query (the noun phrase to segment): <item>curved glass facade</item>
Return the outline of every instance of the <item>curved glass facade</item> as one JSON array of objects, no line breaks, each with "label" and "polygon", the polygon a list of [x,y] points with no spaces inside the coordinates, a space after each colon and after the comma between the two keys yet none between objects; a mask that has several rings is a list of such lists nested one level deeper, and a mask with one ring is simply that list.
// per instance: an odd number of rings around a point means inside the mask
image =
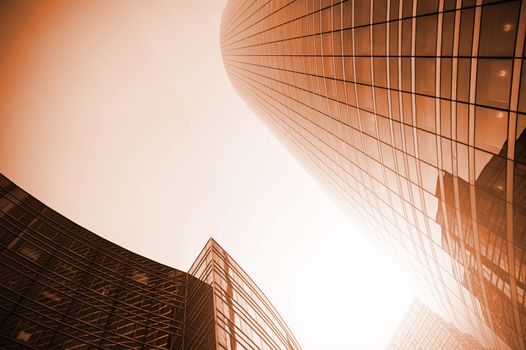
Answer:
[{"label": "curved glass facade", "polygon": [[349,210],[350,214],[366,224],[377,237],[407,262],[439,302],[441,314],[463,331],[472,334],[483,345],[501,349],[525,349],[526,321],[526,101],[524,48],[526,24],[526,4],[520,1],[456,0],[230,0],[222,16],[221,45],[225,67],[235,89],[303,162]]},{"label": "curved glass facade", "polygon": [[100,348],[198,350],[224,349],[293,350],[300,349],[284,322],[259,289],[223,249],[214,240],[210,240],[189,273],[180,271],[135,254],[104,239],[72,222],[43,204],[0,174],[0,349],[102,349]]},{"label": "curved glass facade", "polygon": [[184,321],[186,273],[167,267],[126,250],[86,230],[47,207],[0,175],[0,286],[0,349],[18,349],[22,347],[37,349],[88,349],[118,347],[123,349],[152,348],[181,349]]},{"label": "curved glass facade", "polygon": [[[188,303],[194,305],[213,305],[215,322],[215,337],[217,344],[217,349],[240,350],[245,349],[258,349],[267,350],[276,349],[299,350],[299,345],[283,320],[267,298],[247,274],[243,270],[217,242],[211,239],[201,252],[189,271],[190,274],[207,283],[213,289],[213,297],[193,297],[194,290],[202,287],[192,288],[189,284],[188,291]],[[200,319],[197,328],[210,333],[211,325],[206,320]],[[208,347],[184,347],[188,350],[199,349],[208,349]],[[194,293],[199,296],[204,293]]]}]

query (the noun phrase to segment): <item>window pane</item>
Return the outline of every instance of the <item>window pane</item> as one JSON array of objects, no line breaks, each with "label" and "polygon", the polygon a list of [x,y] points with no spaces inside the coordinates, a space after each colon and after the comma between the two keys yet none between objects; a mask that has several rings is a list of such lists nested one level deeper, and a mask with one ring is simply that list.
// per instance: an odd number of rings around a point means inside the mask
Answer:
[{"label": "window pane", "polygon": [[379,86],[386,87],[386,82],[387,82],[386,78],[387,72],[386,66],[387,66],[386,58],[384,57],[375,57],[374,59],[373,57],[374,69],[374,84],[375,86]]},{"label": "window pane", "polygon": [[451,73],[452,63],[452,59],[450,58],[442,58],[441,63],[441,75],[440,80],[441,78],[440,85],[440,96],[447,99],[451,98],[451,84],[452,80]]},{"label": "window pane", "polygon": [[411,20],[407,19],[402,21],[402,55],[407,56],[411,55]]},{"label": "window pane", "polygon": [[359,106],[360,108],[372,111],[373,110],[372,91],[371,87],[369,86],[361,85],[357,85],[358,96],[359,102]]},{"label": "window pane", "polygon": [[361,0],[359,1],[355,1],[354,5],[355,21],[354,25],[356,26],[360,26],[371,23],[370,22],[370,15],[371,5],[370,0]]},{"label": "window pane", "polygon": [[387,90],[385,89],[379,88],[375,88],[376,106],[376,110],[377,114],[385,116],[389,115],[388,114],[388,109]]},{"label": "window pane", "polygon": [[438,0],[428,0],[424,1],[418,1],[417,6],[417,16],[429,13],[432,13],[437,11]]},{"label": "window pane", "polygon": [[443,15],[442,39],[442,55],[451,55],[452,53],[453,44],[454,16],[454,12],[448,12]]},{"label": "window pane", "polygon": [[423,96],[417,95],[416,98],[417,127],[427,130],[431,132],[435,132],[435,102],[434,98]]},{"label": "window pane", "polygon": [[373,26],[373,55],[378,55],[382,56],[386,55],[386,36],[387,28],[386,24],[381,24]]},{"label": "window pane", "polygon": [[518,110],[522,112],[526,112],[526,60],[522,60],[522,70],[519,97]]},{"label": "window pane", "polygon": [[365,55],[369,56],[371,54],[370,37],[370,26],[366,27],[356,28],[354,32],[355,55]]},{"label": "window pane", "polygon": [[460,56],[470,56],[472,49],[473,28],[474,14],[474,9],[467,9],[462,11],[461,20],[460,32],[459,53]]},{"label": "window pane", "polygon": [[357,82],[366,84],[370,85],[371,81],[370,58],[366,57],[356,57],[355,59]]},{"label": "window pane", "polygon": [[435,58],[415,58],[416,70],[416,92],[421,94],[434,95],[435,93]]},{"label": "window pane", "polygon": [[[458,60],[458,74],[457,99],[464,102],[468,102],[469,98],[470,74],[471,64],[470,59],[466,58],[462,58]],[[479,69],[480,72],[480,66]]]},{"label": "window pane", "polygon": [[515,148],[515,161],[526,165],[526,116],[522,115],[519,115],[517,121],[516,141]]},{"label": "window pane", "polygon": [[417,17],[416,33],[416,56],[430,56],[435,55],[436,49],[437,14],[430,16]]},{"label": "window pane", "polygon": [[478,104],[501,108],[508,108],[509,104],[510,90],[510,83],[512,67],[512,61],[503,59],[479,59],[478,66],[476,100]]},{"label": "window pane", "polygon": [[373,11],[373,23],[382,22],[386,20],[387,14],[387,0],[374,0]]},{"label": "window pane", "polygon": [[475,131],[475,146],[489,152],[495,154],[499,154],[507,139],[508,114],[498,110],[478,107],[476,108]]},{"label": "window pane", "polygon": [[436,166],[437,161],[436,146],[436,139],[435,135],[418,129],[418,133],[419,154],[421,159],[432,165]]},{"label": "window pane", "polygon": [[483,7],[482,12],[481,33],[480,40],[479,55],[484,56],[512,56],[514,52],[516,31],[520,2],[516,2],[506,3]]}]

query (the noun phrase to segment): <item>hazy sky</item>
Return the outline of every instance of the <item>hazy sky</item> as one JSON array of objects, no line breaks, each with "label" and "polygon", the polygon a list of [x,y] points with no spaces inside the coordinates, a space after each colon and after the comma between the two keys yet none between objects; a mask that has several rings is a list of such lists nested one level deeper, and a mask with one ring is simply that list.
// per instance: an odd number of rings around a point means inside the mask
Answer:
[{"label": "hazy sky", "polygon": [[224,72],[219,49],[219,24],[225,0],[163,1],[86,1],[47,2],[3,2],[0,15],[0,171],[48,205],[88,229],[135,252],[179,269],[186,270],[210,236],[214,237],[254,279],[280,312],[304,349],[375,349],[384,347],[415,293],[408,279],[377,251],[238,97]]}]

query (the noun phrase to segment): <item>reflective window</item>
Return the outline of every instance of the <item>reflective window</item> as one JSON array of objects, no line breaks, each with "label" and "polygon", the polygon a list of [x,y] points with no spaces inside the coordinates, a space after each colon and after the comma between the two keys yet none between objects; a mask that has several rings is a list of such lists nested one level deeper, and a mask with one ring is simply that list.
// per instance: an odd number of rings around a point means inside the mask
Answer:
[{"label": "reflective window", "polygon": [[518,108],[519,111],[526,113],[526,60],[522,60],[522,71],[521,78],[519,95]]},{"label": "reflective window", "polygon": [[440,113],[441,111],[440,119],[441,131],[441,135],[445,137],[451,138],[451,114],[450,116],[451,108],[451,102],[446,100],[441,100],[440,103]]},{"label": "reflective window", "polygon": [[354,1],[354,12],[355,16],[354,23],[355,26],[362,26],[370,23],[371,5],[371,0],[363,0],[359,1]]},{"label": "reflective window", "polygon": [[393,21],[395,22],[390,22],[388,23],[389,27],[389,55],[393,56],[397,56],[398,54],[398,27],[400,22],[398,21]]},{"label": "reflective window", "polygon": [[384,22],[384,24],[379,24],[375,25],[372,27],[373,33],[373,55],[378,55],[383,56],[387,54],[386,49],[386,40],[387,30],[387,26]]},{"label": "reflective window", "polygon": [[[457,85],[457,98],[459,101],[468,102],[469,100],[470,75],[471,65],[471,60],[467,58],[459,58],[458,61],[457,80],[458,78]],[[480,73],[480,66],[479,71]]]},{"label": "reflective window", "polygon": [[372,81],[371,80],[371,59],[368,57],[355,57],[356,75],[357,75],[356,80],[359,84],[360,83],[371,85]]},{"label": "reflective window", "polygon": [[402,55],[405,56],[410,56],[411,54],[411,41],[412,31],[411,20],[409,19],[405,19],[407,20],[402,20],[402,35],[401,39],[402,45]]},{"label": "reflective window", "polygon": [[457,106],[457,112],[456,119],[457,117],[456,129],[457,133],[456,137],[457,141],[467,144],[468,143],[469,125],[468,104],[458,103]]},{"label": "reflective window", "polygon": [[374,0],[373,7],[373,23],[381,22],[386,21],[387,17],[387,5],[388,1],[386,0]]},{"label": "reflective window", "polygon": [[417,16],[430,13],[436,12],[438,9],[438,0],[428,0],[424,1],[419,1],[417,4]]},{"label": "reflective window", "polygon": [[494,107],[503,108],[507,108],[509,104],[512,66],[512,61],[503,59],[481,59],[478,60],[478,68],[476,94],[476,102],[479,104]]},{"label": "reflective window", "polygon": [[448,12],[443,14],[442,33],[442,55],[447,56],[451,56],[453,51],[454,19],[454,12]]},{"label": "reflective window", "polygon": [[370,86],[362,85],[358,85],[357,87],[359,106],[361,108],[372,111],[373,109],[372,90]]},{"label": "reflective window", "polygon": [[435,93],[435,58],[416,58],[415,60],[416,70],[415,74],[416,78],[416,92],[421,94],[434,95]]},{"label": "reflective window", "polygon": [[371,55],[370,32],[370,27],[362,27],[354,29],[354,39],[355,51],[355,55],[364,55],[368,56]]},{"label": "reflective window", "polygon": [[411,76],[412,78],[411,69],[411,59],[407,57],[403,57],[401,60],[402,62],[401,66],[402,86],[402,90],[405,91],[411,91]]},{"label": "reflective window", "polygon": [[[437,15],[427,15],[429,16],[418,17],[416,23],[416,56],[434,56],[436,51],[436,42],[437,20]],[[432,0],[427,2],[432,3]]]},{"label": "reflective window", "polygon": [[384,57],[375,57],[373,58],[374,68],[374,85],[383,87],[387,87],[387,59]]},{"label": "reflective window", "polygon": [[431,132],[435,132],[435,100],[434,98],[418,95],[416,97],[416,107],[417,127],[427,130]]},{"label": "reflective window", "polygon": [[388,102],[387,98],[388,90],[380,88],[375,88],[376,107],[376,111],[378,115],[384,116],[388,116]]},{"label": "reflective window", "polygon": [[436,136],[433,134],[422,130],[418,130],[417,132],[419,147],[419,155],[421,159],[432,165],[436,166],[437,159],[436,140]]},{"label": "reflective window", "polygon": [[477,107],[476,109],[475,132],[475,146],[484,150],[495,154],[499,154],[504,145],[507,140],[508,126],[508,113],[499,110]]},{"label": "reflective window", "polygon": [[440,90],[440,95],[442,98],[449,99],[451,98],[451,91],[452,79],[451,75],[452,63],[452,59],[448,58],[442,58],[441,61]]},{"label": "reflective window", "polygon": [[475,12],[473,8],[469,8],[471,9],[462,10],[461,19],[460,29],[459,48],[459,56],[471,56],[472,48],[473,29],[474,17]]},{"label": "reflective window", "polygon": [[514,52],[520,3],[520,1],[512,2],[483,7],[482,12],[479,55],[484,56],[512,56]]}]

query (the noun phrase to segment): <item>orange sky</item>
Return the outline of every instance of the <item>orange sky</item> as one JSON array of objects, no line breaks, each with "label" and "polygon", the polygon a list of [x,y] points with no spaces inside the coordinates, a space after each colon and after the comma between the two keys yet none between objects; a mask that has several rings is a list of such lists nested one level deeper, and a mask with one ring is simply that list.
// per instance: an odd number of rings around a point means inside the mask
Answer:
[{"label": "orange sky", "polygon": [[211,234],[238,261],[260,286],[283,316],[304,349],[372,349],[384,347],[415,291],[407,279],[369,243],[252,113],[233,90],[222,66],[219,47],[219,26],[224,0],[170,1],[87,1],[37,2],[4,1],[0,10],[0,149],[0,171],[48,205],[90,230],[135,252],[177,268],[187,269]]}]

